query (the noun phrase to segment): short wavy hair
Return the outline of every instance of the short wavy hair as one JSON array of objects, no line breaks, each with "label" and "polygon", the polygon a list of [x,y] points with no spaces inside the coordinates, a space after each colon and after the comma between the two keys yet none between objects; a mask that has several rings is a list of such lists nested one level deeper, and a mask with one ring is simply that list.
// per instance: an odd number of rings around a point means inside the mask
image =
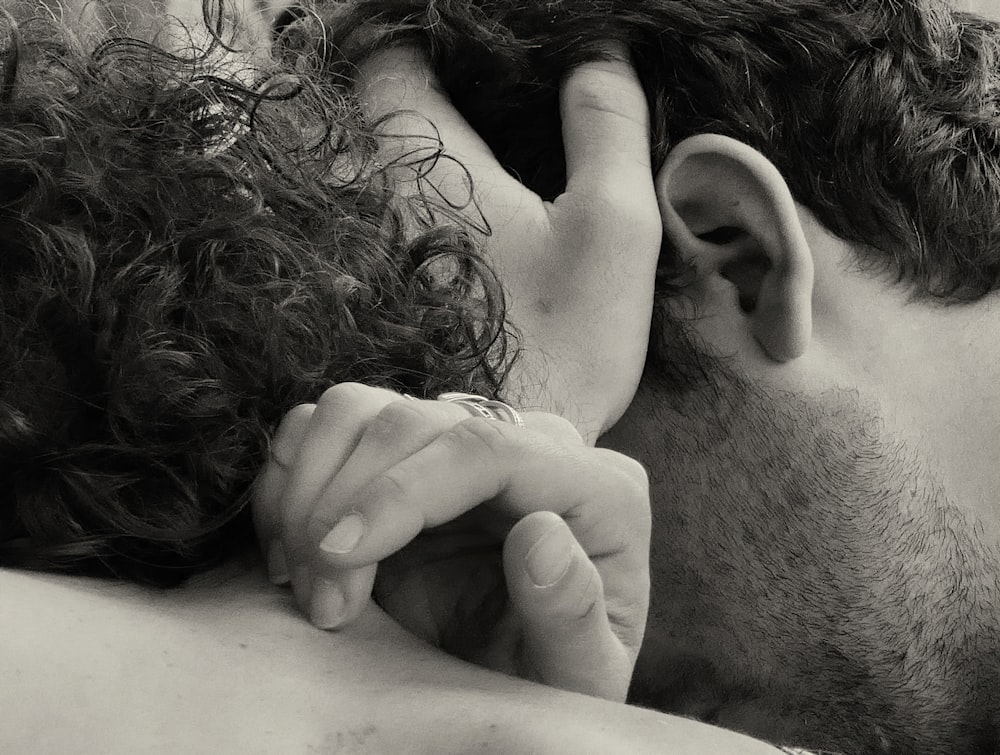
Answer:
[{"label": "short wavy hair", "polygon": [[[780,169],[798,202],[811,209],[829,230],[856,244],[859,264],[904,283],[914,296],[947,303],[973,300],[997,289],[1000,278],[1000,32],[994,22],[953,10],[945,0],[553,0],[357,0],[347,8],[334,2],[320,5],[328,26],[326,49],[330,58],[351,47],[350,31],[363,23],[379,33],[365,36],[366,45],[409,39],[427,49],[448,94],[512,172],[545,196],[558,195],[564,180],[557,98],[558,83],[572,65],[599,57],[603,40],[623,40],[630,50],[652,107],[654,165],[659,166],[672,146],[689,135],[711,132],[730,136],[757,148]],[[684,267],[665,254],[663,284]]]},{"label": "short wavy hair", "polygon": [[342,380],[362,381],[420,395],[451,389],[496,394],[510,361],[502,292],[455,211],[401,198],[388,172],[376,162],[375,125],[364,121],[343,80],[330,74],[323,62],[300,51],[269,71],[220,73],[221,27],[210,50],[179,56],[131,38],[80,39],[64,24],[37,10],[17,17],[0,14],[5,47],[0,55],[0,365],[0,566],[55,570],[169,585],[220,561],[253,541],[245,503],[282,413]]}]

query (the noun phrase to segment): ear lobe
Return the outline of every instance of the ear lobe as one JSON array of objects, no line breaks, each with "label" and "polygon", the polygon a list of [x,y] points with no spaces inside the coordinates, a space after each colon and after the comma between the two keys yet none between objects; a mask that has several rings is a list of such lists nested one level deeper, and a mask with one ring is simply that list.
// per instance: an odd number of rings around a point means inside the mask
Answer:
[{"label": "ear lobe", "polygon": [[732,296],[699,303],[704,307],[732,306],[743,323],[749,322],[754,338],[772,360],[784,362],[804,354],[811,340],[813,269],[812,253],[807,241],[790,190],[775,166],[758,151],[739,141],[721,135],[703,134],[683,140],[671,152],[656,179],[664,233],[680,254],[693,261],[699,280],[718,276],[736,288]]}]

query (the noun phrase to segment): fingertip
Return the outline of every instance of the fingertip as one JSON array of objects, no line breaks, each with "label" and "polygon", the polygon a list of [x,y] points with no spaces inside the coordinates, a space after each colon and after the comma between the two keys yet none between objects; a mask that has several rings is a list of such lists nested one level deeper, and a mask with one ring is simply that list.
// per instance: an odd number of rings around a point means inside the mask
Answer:
[{"label": "fingertip", "polygon": [[312,590],[309,601],[308,614],[311,623],[318,628],[327,630],[339,628],[347,619],[346,610],[346,599],[343,591],[337,582],[323,577],[319,577],[313,581]]},{"label": "fingertip", "polygon": [[427,525],[423,510],[407,500],[399,501],[397,485],[382,475],[366,485],[339,511],[320,507],[306,527],[306,541],[314,545],[316,554],[324,567],[332,570],[359,569],[378,562],[398,551],[415,538]]},{"label": "fingertip", "polygon": [[[554,523],[546,517],[536,517],[516,537],[509,550],[505,545],[504,561],[511,606],[523,625],[523,647],[527,666],[539,681],[548,685],[617,700],[624,699],[632,667],[610,627],[604,601],[603,584],[599,573],[562,520]],[[538,586],[536,580],[540,575],[543,581],[557,577],[549,584]],[[531,576],[538,566],[544,567],[541,573]],[[569,564],[564,563],[569,545]]]},{"label": "fingertip", "polygon": [[[584,191],[594,191],[602,187],[618,192],[622,187],[644,187],[653,201],[649,147],[651,135],[649,105],[640,80],[626,49],[622,47],[619,53],[610,53],[604,58],[583,63],[570,72],[562,85],[560,101],[567,166],[567,192],[574,186]],[[634,188],[628,196],[635,196]]]},{"label": "fingertip", "polygon": [[565,524],[559,518],[538,538],[525,555],[523,560],[524,568],[531,581],[536,587],[543,588],[554,586],[565,577],[573,561],[575,541]]},{"label": "fingertip", "polygon": [[333,573],[325,572],[318,566],[314,566],[307,609],[310,622],[318,628],[326,630],[341,629],[353,623],[360,615],[367,604],[372,592],[376,570],[376,565],[369,565],[361,568],[341,571]]},{"label": "fingertip", "polygon": [[283,545],[280,539],[274,539],[267,545],[266,558],[268,573],[270,581],[276,585],[285,585],[289,583],[290,579],[288,566]]},{"label": "fingertip", "polygon": [[576,617],[588,614],[603,595],[599,574],[565,521],[553,512],[535,512],[521,519],[510,532],[505,543],[503,557],[512,594],[516,593],[527,618],[546,622],[552,616]]},{"label": "fingertip", "polygon": [[533,546],[553,528],[558,527],[563,519],[556,513],[549,511],[536,511],[527,514],[517,521],[505,538],[503,549],[503,558],[512,562],[522,563]]}]

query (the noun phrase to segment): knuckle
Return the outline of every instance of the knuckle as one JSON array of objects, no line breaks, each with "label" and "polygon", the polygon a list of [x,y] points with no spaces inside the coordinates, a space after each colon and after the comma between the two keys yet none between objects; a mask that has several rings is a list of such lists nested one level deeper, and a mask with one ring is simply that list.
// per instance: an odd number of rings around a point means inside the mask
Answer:
[{"label": "knuckle", "polygon": [[297,422],[310,419],[316,408],[316,403],[304,403],[293,406],[286,414],[285,419],[292,422]]},{"label": "knuckle", "polygon": [[560,443],[570,446],[583,446],[583,437],[575,425],[563,416],[549,412],[524,412],[522,416],[526,427],[529,431],[537,433]]},{"label": "knuckle", "polygon": [[413,487],[413,481],[397,466],[378,474],[364,490],[355,503],[355,507],[363,507],[367,505],[379,505],[401,503],[406,503],[411,497],[410,493]]},{"label": "knuckle", "polygon": [[607,448],[593,448],[593,453],[603,466],[618,473],[623,477],[632,482],[637,492],[644,496],[648,496],[649,484],[649,476],[646,467],[634,458]]},{"label": "knuckle", "polygon": [[575,68],[567,81],[566,95],[568,106],[590,110],[626,120],[644,128],[648,119],[646,112],[646,100],[638,81],[618,63],[611,61],[593,61]]},{"label": "knuckle", "polygon": [[649,476],[645,467],[635,459],[608,449],[594,449],[595,455],[602,459],[603,465],[607,471],[606,478],[609,485],[615,492],[615,500],[619,509],[628,521],[628,531],[634,535],[642,535],[648,540],[651,529],[651,509]]},{"label": "knuckle", "polygon": [[516,442],[512,437],[512,430],[517,429],[506,423],[482,417],[470,417],[459,422],[441,436],[443,442],[451,444],[458,450],[473,448],[477,448],[489,455],[496,456],[508,453],[511,447]]},{"label": "knuckle", "polygon": [[343,413],[353,407],[364,397],[365,393],[376,390],[370,387],[359,383],[343,382],[334,385],[324,391],[317,402],[316,411],[324,417],[328,415],[335,416]]},{"label": "knuckle", "polygon": [[640,494],[644,497],[648,497],[649,487],[649,475],[645,466],[634,458],[610,449],[600,449],[604,454],[609,464],[620,471],[635,483]]},{"label": "knuckle", "polygon": [[401,400],[390,402],[379,411],[369,424],[366,432],[371,434],[381,442],[391,444],[414,429],[422,427],[426,422],[426,413],[418,402]]},{"label": "knuckle", "polygon": [[557,415],[551,414],[546,417],[546,425],[549,433],[553,438],[572,445],[582,445],[584,442],[582,435],[574,424],[564,417]]}]

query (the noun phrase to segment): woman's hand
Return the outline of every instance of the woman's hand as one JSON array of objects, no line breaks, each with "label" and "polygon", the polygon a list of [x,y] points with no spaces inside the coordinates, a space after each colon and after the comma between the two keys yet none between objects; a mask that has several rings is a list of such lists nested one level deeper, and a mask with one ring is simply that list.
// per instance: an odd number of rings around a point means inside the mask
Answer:
[{"label": "woman's hand", "polygon": [[326,391],[316,405],[300,405],[287,414],[273,443],[271,457],[254,493],[254,516],[274,580],[291,579],[298,603],[318,627],[333,628],[349,623],[361,612],[372,590],[377,565],[424,533],[423,538],[383,565],[376,592],[392,617],[428,641],[484,665],[555,686],[623,701],[644,631],[648,601],[649,502],[645,472],[639,464],[615,452],[587,447],[569,423],[548,413],[524,413],[525,427],[473,416],[459,404],[410,400],[387,390],[343,383]]},{"label": "woman's hand", "polygon": [[[438,197],[443,202],[466,207],[465,218],[490,232],[484,239],[486,255],[508,293],[509,320],[520,331],[522,352],[504,392],[521,407],[552,411],[571,420],[589,444],[614,423],[630,403],[642,371],[648,340],[655,269],[662,233],[650,162],[648,111],[644,93],[623,49],[609,47],[612,60],[583,64],[568,76],[560,93],[567,180],[566,191],[553,202],[545,202],[506,172],[437,86],[423,54],[409,48],[395,48],[378,53],[362,67],[358,87],[370,118],[393,114],[380,126],[382,162],[395,166],[399,192]],[[475,191],[475,204],[469,205],[469,178]],[[448,159],[437,159],[440,146]]]},{"label": "woman's hand", "polygon": [[316,405],[299,406],[286,416],[255,494],[256,524],[275,577],[290,578],[299,604],[319,627],[338,627],[353,621],[367,602],[381,560],[375,594],[391,616],[419,636],[465,659],[567,689],[623,701],[642,636],[648,604],[649,517],[645,473],[630,459],[585,446],[616,421],[631,400],[644,364],[661,230],[649,159],[648,117],[644,95],[622,50],[614,60],[580,66],[564,82],[560,100],[567,167],[567,190],[552,203],[543,201],[506,172],[437,87],[422,55],[405,47],[375,54],[361,70],[358,86],[370,119],[380,122],[380,153],[402,197],[437,197],[440,206],[461,207],[472,228],[482,228],[485,253],[508,293],[509,318],[521,335],[522,355],[504,388],[518,405],[558,412],[577,427],[546,413],[525,413],[525,429],[468,415],[462,407],[440,402],[407,401],[389,392],[353,385],[332,387]]}]

